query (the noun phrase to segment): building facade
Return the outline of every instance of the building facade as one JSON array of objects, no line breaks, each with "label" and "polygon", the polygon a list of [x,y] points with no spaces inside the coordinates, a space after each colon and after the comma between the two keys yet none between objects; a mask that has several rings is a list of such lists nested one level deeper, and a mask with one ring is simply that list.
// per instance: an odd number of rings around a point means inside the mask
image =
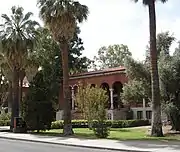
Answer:
[{"label": "building facade", "polygon": [[[116,67],[118,68],[104,69],[106,70],[96,71],[90,72],[72,75],[70,77],[69,85],[71,92],[71,97],[72,117],[74,119],[82,119],[81,115],[78,111],[76,104],[75,97],[76,92],[77,94],[78,84],[81,83],[86,85],[87,84],[91,84],[89,85],[94,86],[96,85],[106,90],[109,97],[109,101],[106,106],[107,114],[108,119],[112,120],[129,119],[129,114],[131,111],[133,119],[151,119],[151,107],[143,101],[142,100],[142,104],[136,105],[127,105],[122,102],[120,96],[123,90],[123,85],[128,82],[128,77],[127,79],[125,68],[123,67]],[[60,91],[59,107],[62,107],[64,101],[63,100],[63,92],[62,87]],[[63,111],[60,109],[57,113],[56,118],[57,120],[61,120],[63,115]]]}]

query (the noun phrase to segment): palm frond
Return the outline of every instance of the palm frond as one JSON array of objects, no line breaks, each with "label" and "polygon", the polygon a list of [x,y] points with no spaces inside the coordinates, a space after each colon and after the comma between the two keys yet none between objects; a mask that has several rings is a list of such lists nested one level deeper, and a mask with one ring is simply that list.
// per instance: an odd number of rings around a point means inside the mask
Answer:
[{"label": "palm frond", "polygon": [[61,39],[65,39],[68,40],[72,39],[73,35],[74,35],[75,29],[78,23],[80,23],[87,19],[89,11],[88,12],[88,7],[84,5],[82,5],[78,2],[73,0],[38,0],[38,2],[37,4],[40,9],[40,17],[49,28],[52,33],[53,33],[53,37],[58,41]]},{"label": "palm frond", "polygon": [[37,37],[38,33],[37,31],[37,27],[40,26],[38,22],[32,20],[29,18],[33,15],[31,14],[33,13],[29,12],[24,15],[24,11],[22,7],[17,7],[13,6],[11,9],[11,15],[2,14],[2,18],[4,19],[4,24],[0,25],[0,45],[1,52],[4,56],[4,59],[7,61],[10,68],[13,66],[17,65],[22,67],[24,63],[25,64],[27,56],[29,51],[33,50],[35,46],[37,43]]}]

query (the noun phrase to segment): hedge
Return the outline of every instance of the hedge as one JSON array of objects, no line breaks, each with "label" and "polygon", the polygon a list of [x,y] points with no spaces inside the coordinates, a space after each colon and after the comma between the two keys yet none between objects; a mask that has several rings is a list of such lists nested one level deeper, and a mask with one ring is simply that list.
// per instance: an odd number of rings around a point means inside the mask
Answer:
[{"label": "hedge", "polygon": [[[116,120],[110,121],[112,120],[107,120],[106,122],[107,126],[111,127],[112,128],[125,128],[132,127],[145,126],[150,125],[150,124],[149,120]],[[72,124],[73,128],[86,128],[90,127],[88,125],[88,121],[86,120],[72,120]],[[63,127],[63,121],[61,120],[53,122],[52,121],[51,129],[62,129]],[[98,121],[93,121],[93,124],[96,124],[97,122]]]},{"label": "hedge", "polygon": [[10,120],[0,120],[0,126],[10,126]]},{"label": "hedge", "polygon": [[11,113],[7,113],[3,112],[0,114],[0,126],[9,126],[10,125]]}]

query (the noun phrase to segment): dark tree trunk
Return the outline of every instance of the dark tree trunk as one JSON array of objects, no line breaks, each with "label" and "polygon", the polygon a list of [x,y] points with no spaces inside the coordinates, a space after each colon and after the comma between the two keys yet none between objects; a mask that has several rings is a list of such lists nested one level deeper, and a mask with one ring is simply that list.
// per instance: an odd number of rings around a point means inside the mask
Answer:
[{"label": "dark tree trunk", "polygon": [[[25,71],[23,68],[20,72],[19,77],[20,81],[19,92],[19,104],[21,105],[22,103],[23,87],[23,82],[25,75]],[[21,106],[20,106],[20,107],[21,107]]]},{"label": "dark tree trunk", "polygon": [[63,105],[64,115],[63,113],[64,125],[63,132],[65,136],[68,136],[74,134],[73,129],[72,131],[71,114],[71,106],[69,85],[69,69],[68,62],[69,64],[68,59],[68,45],[67,41],[62,41],[64,42],[60,43],[61,54],[62,60],[63,76],[63,95],[64,101]]},{"label": "dark tree trunk", "polygon": [[148,6],[149,8],[149,18],[150,36],[150,54],[151,68],[151,72],[152,98],[152,123],[151,136],[155,136],[159,137],[163,136],[162,128],[161,113],[160,93],[159,84],[159,79],[157,61],[157,55],[156,38],[156,20],[155,5],[155,1],[153,0],[151,1],[150,1]]},{"label": "dark tree trunk", "polygon": [[10,112],[9,110],[10,108],[12,112],[12,99],[13,101],[12,92],[12,82],[10,80],[9,84],[8,88],[9,86],[8,91],[8,112]]},{"label": "dark tree trunk", "polygon": [[13,98],[12,103],[12,111],[11,122],[11,127],[10,125],[11,132],[14,126],[14,117],[19,117],[19,69],[15,68],[14,67],[13,74],[12,89]]}]

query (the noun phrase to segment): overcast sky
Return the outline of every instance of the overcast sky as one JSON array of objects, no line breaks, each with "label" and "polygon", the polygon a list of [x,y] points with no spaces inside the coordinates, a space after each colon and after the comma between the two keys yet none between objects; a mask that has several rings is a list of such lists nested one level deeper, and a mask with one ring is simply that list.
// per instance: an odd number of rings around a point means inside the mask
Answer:
[{"label": "overcast sky", "polygon": [[[134,0],[78,0],[83,4],[87,5],[89,7],[90,13],[87,21],[81,25],[81,35],[80,35],[84,42],[85,52],[84,50],[83,54],[91,58],[97,54],[98,49],[102,46],[106,46],[114,44],[124,44],[128,45],[129,49],[133,53],[133,57],[140,60],[144,58],[145,54],[145,49],[148,42],[149,37],[148,28],[148,12],[147,8],[140,3],[136,4],[132,2]],[[173,33],[177,40],[180,40],[180,10],[179,8],[180,4],[180,0],[169,0],[166,4],[162,4],[158,3],[156,7],[157,11],[157,32],[163,32],[168,30]],[[30,11],[34,13],[34,18],[39,21],[38,14],[38,9],[36,5],[37,0],[0,0],[0,14],[5,13],[9,13],[10,8],[14,5],[18,5],[24,7],[25,11]],[[172,50],[178,44],[174,43]]]}]

